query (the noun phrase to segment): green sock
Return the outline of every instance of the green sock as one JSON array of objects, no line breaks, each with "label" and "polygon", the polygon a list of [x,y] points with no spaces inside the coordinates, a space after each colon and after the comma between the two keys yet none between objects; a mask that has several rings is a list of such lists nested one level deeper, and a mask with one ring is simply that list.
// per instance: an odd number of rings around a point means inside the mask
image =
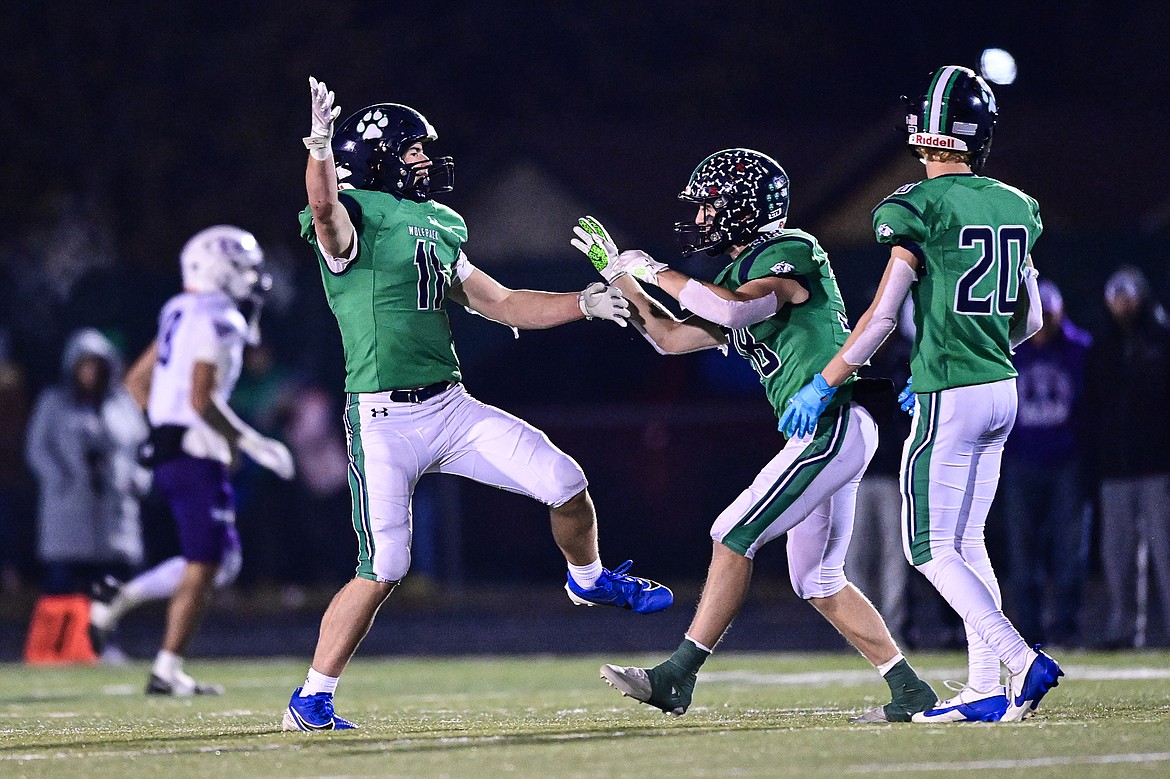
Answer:
[{"label": "green sock", "polygon": [[904,657],[890,669],[884,677],[892,692],[896,697],[902,690],[904,686],[914,686],[920,679]]},{"label": "green sock", "polygon": [[696,646],[693,642],[685,638],[673,655],[658,667],[669,666],[669,669],[662,669],[673,671],[682,675],[695,675],[710,654]]},{"label": "green sock", "polygon": [[892,701],[884,707],[891,721],[908,721],[911,714],[925,710],[938,701],[937,696],[929,684],[920,678],[906,660],[902,659],[886,673],[885,678],[892,694]]}]

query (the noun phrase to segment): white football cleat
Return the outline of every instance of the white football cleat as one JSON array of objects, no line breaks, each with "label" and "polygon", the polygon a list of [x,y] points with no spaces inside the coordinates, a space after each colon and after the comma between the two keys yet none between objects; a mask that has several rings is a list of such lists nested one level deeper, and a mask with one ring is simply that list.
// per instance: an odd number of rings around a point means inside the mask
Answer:
[{"label": "white football cleat", "polygon": [[957,695],[926,710],[912,714],[912,723],[996,722],[1001,719],[1008,705],[1008,700],[1005,687],[1000,686],[988,691],[979,691],[964,684],[952,681],[943,682],[949,689],[957,691]]}]

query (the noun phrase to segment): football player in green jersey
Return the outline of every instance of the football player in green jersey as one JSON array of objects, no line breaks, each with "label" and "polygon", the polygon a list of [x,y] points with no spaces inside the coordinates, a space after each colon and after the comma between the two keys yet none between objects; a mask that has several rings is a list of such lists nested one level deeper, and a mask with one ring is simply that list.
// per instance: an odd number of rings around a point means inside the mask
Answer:
[{"label": "football player in green jersey", "polygon": [[[680,197],[698,206],[695,222],[675,225],[685,253],[729,254],[731,262],[711,284],[691,278],[637,251],[619,252],[602,226],[590,216],[583,219],[572,244],[589,256],[604,278],[620,288],[632,305],[631,322],[661,354],[676,354],[731,345],[751,363],[775,409],[845,342],[848,332],[845,310],[827,256],[812,234],[784,227],[789,204],[789,179],[772,158],[750,149],[729,149],[711,155],[697,167]],[[863,721],[903,721],[937,703],[935,692],[908,665],[875,607],[845,576],[843,566],[851,534],[857,486],[877,444],[877,427],[870,413],[857,401],[872,384],[853,382],[833,399],[832,410],[811,435],[792,439],[712,524],[713,554],[705,586],[694,618],[677,652],[654,668],[602,665],[601,676],[624,694],[679,717],[690,705],[698,670],[725,633],[747,596],[755,553],[767,542],[786,534],[790,580],[796,593],[814,605],[879,671],[892,689],[892,702],[862,715]],[[646,294],[639,281],[660,287],[694,314],[681,322]]]},{"label": "football player in green jersey", "polygon": [[362,109],[332,130],[339,111],[327,86],[311,78],[312,120],[306,178],[309,205],[301,215],[301,233],[317,253],[326,296],[340,328],[345,357],[352,518],[359,550],[356,576],[334,598],[323,618],[313,662],[304,685],[293,693],[283,719],[284,729],[308,731],[347,729],[355,726],[334,714],[333,695],[339,678],[382,604],[410,567],[411,501],[416,482],[425,473],[451,473],[531,497],[549,506],[553,537],[568,562],[566,589],[575,605],[612,605],[641,613],[659,612],[673,602],[669,588],[628,574],[630,562],[609,571],[600,562],[594,509],[581,468],[540,431],[520,419],[473,399],[464,388],[443,301],[450,299],[496,321],[520,329],[546,328],[585,318],[606,318],[624,326],[629,310],[619,290],[597,282],[578,294],[508,289],[471,264],[462,250],[468,234],[461,216],[432,197],[451,188],[453,164],[450,158],[428,158],[423,146],[438,136],[424,116],[404,105],[383,103]]},{"label": "football player in green jersey", "polygon": [[[895,326],[897,312],[908,293],[913,299],[917,332],[911,356],[912,390],[916,395],[913,426],[902,455],[903,545],[908,560],[926,576],[964,620],[968,640],[968,679],[956,696],[913,718],[922,722],[1019,720],[1033,713],[1041,699],[1063,674],[1058,664],[1037,647],[1031,649],[1002,611],[1000,589],[985,547],[984,525],[998,482],[1003,446],[1016,418],[1015,370],[1010,357],[1013,349],[1041,328],[1039,295],[1030,253],[1042,227],[1036,201],[1012,186],[979,175],[990,148],[997,107],[988,84],[967,67],[945,66],[934,73],[921,96],[910,104],[907,118],[908,145],[926,166],[926,180],[899,188],[874,209],[873,224],[879,242],[891,246],[887,267],[873,302],[844,345],[813,379],[792,397],[781,424],[798,433],[819,424],[817,417],[856,370],[867,362]],[[1001,663],[1008,668],[1010,683],[1001,684]],[[914,395],[902,393],[907,409],[914,409]]]}]

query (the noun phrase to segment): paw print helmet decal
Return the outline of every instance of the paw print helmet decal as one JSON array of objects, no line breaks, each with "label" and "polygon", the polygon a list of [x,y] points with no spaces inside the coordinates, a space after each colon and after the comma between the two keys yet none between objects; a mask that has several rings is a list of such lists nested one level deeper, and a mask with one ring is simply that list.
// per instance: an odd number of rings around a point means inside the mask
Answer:
[{"label": "paw print helmet decal", "polygon": [[689,254],[704,250],[711,256],[719,255],[733,245],[746,245],[761,234],[779,230],[784,224],[788,213],[790,197],[788,175],[777,162],[763,153],[749,149],[737,148],[716,152],[701,162],[694,171],[679,198],[690,203],[711,205],[716,213],[710,224],[700,225],[691,221],[675,223],[675,233],[684,253]]},{"label": "paw print helmet decal", "polygon": [[[420,141],[425,144],[438,138],[434,128],[421,113],[405,105],[390,103],[379,103],[362,109],[345,119],[336,130],[332,144],[339,182],[359,188],[387,192],[420,201],[428,199],[435,194],[452,191],[454,165],[451,157],[435,158],[426,163],[404,164],[402,154],[412,144]],[[423,167],[427,174],[420,179],[416,173]]]}]

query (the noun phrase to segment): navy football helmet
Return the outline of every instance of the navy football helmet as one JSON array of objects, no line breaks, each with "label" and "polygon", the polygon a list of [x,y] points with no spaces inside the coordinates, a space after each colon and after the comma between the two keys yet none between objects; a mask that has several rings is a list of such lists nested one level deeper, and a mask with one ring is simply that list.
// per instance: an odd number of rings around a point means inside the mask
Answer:
[{"label": "navy football helmet", "polygon": [[711,257],[720,254],[733,245],[749,243],[756,235],[782,228],[789,210],[789,180],[785,171],[775,160],[760,152],[748,149],[736,148],[716,152],[701,162],[694,171],[679,198],[697,204],[710,204],[716,212],[710,224],[700,225],[693,222],[676,222],[675,233],[685,256],[704,249]]},{"label": "navy football helmet", "polygon": [[422,114],[404,104],[382,103],[363,108],[343,121],[334,134],[332,145],[339,183],[351,185],[359,189],[368,189],[396,194],[414,200],[423,201],[438,193],[453,190],[454,165],[451,157],[432,158],[423,178],[416,180],[416,172],[427,163],[405,164],[401,156],[409,146],[416,142],[428,143],[437,139],[437,132]]},{"label": "navy football helmet", "polygon": [[994,94],[986,81],[969,68],[958,66],[945,66],[932,74],[926,88],[920,96],[907,102],[907,121],[908,144],[916,155],[915,147],[969,152],[972,171],[979,173],[989,154],[998,111]]}]

